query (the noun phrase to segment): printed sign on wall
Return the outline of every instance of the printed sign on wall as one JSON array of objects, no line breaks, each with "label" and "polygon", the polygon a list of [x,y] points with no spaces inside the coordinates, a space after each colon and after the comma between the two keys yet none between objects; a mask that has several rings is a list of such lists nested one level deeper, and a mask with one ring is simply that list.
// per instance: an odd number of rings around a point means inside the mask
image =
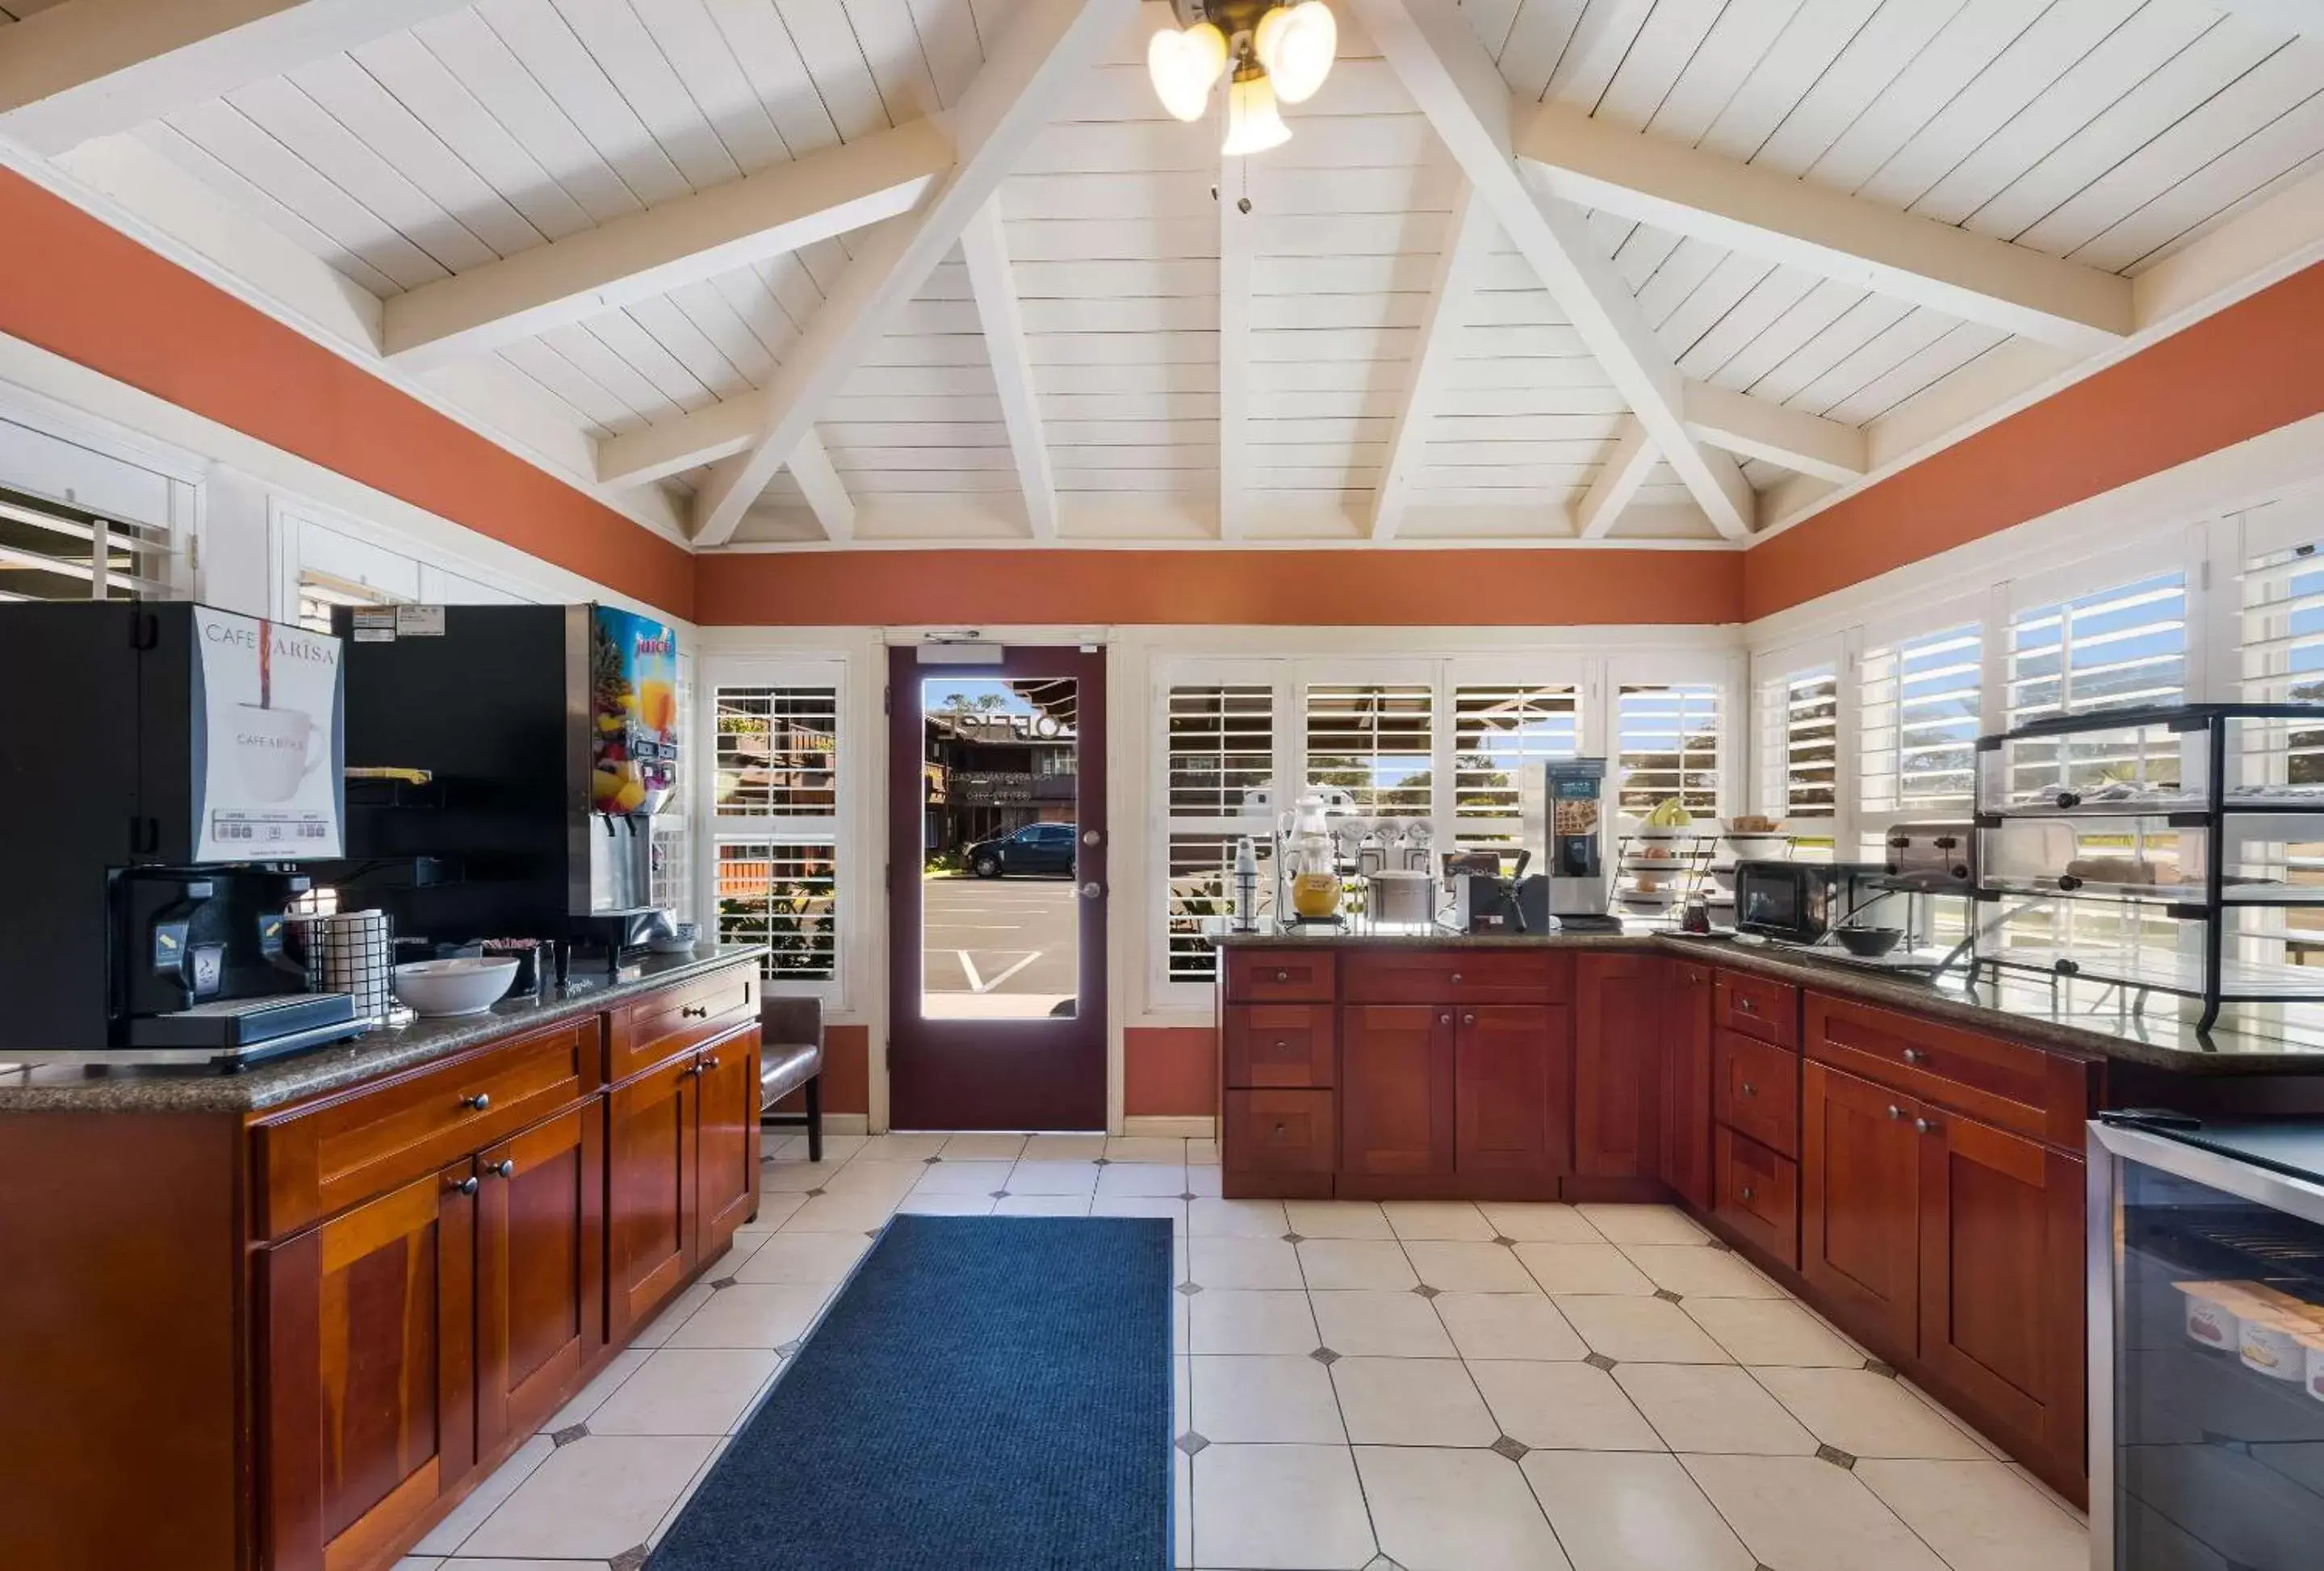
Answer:
[{"label": "printed sign on wall", "polygon": [[194,618],[205,724],[202,792],[198,808],[196,858],[206,862],[340,856],[344,854],[340,767],[342,671],[338,640],[293,626],[198,606]]}]

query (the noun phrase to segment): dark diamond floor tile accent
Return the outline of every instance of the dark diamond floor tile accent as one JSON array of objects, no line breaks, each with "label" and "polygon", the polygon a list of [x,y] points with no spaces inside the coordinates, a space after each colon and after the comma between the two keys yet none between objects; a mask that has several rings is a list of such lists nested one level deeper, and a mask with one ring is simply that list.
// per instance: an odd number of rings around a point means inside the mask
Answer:
[{"label": "dark diamond floor tile accent", "polygon": [[1865,1366],[1866,1371],[1886,1378],[1894,1379],[1898,1378],[1898,1372],[1895,1367],[1877,1359],[1867,1359]]},{"label": "dark diamond floor tile accent", "polygon": [[1601,1371],[1609,1372],[1618,1366],[1618,1361],[1600,1354],[1593,1352],[1586,1356],[1583,1362],[1588,1364]]},{"label": "dark diamond floor tile accent", "polygon": [[1183,1201],[1190,1202],[1197,1198],[1196,1195],[1189,1190],[1181,1193],[1178,1198]]},{"label": "dark diamond floor tile accent", "polygon": [[1296,1245],[1305,1241],[1304,1237],[1294,1231],[1282,1235],[1282,1241],[1287,1243]]},{"label": "dark diamond floor tile accent", "polygon": [[1499,1437],[1490,1448],[1514,1462],[1520,1461],[1532,1448],[1513,1437],[1505,1434]]},{"label": "dark diamond floor tile accent", "polygon": [[809,1198],[822,1197],[826,1191],[820,1187],[805,1191],[806,1197]]},{"label": "dark diamond floor tile accent", "polygon": [[881,1230],[877,1228],[864,1229],[864,1234],[867,1238],[875,1240],[879,1237]]},{"label": "dark diamond floor tile accent", "polygon": [[1406,1571],[1403,1566],[1384,1554],[1380,1554],[1372,1561],[1368,1563],[1362,1571]]},{"label": "dark diamond floor tile accent", "polygon": [[923,1160],[925,1165],[936,1165],[941,1163],[944,1160],[941,1155],[931,1155]]},{"label": "dark diamond floor tile accent", "polygon": [[1178,1285],[1176,1289],[1180,1294],[1190,1297],[1202,1291],[1202,1288],[1190,1280]]},{"label": "dark diamond floor tile accent", "polygon": [[1180,1450],[1191,1456],[1206,1448],[1211,1443],[1198,1432],[1191,1430],[1178,1437],[1176,1443]]},{"label": "dark diamond floor tile accent", "polygon": [[779,1355],[788,1358],[795,1355],[803,1345],[803,1339],[795,1339],[778,1345],[776,1350]]},{"label": "dark diamond floor tile accent", "polygon": [[708,1285],[715,1291],[729,1289],[735,1285],[737,1280],[732,1275],[711,1280]]},{"label": "dark diamond floor tile accent", "polygon": [[1417,1286],[1411,1290],[1425,1298],[1432,1299],[1439,1295],[1441,1290],[1424,1283]]},{"label": "dark diamond floor tile accent", "polygon": [[1326,1346],[1319,1346],[1308,1355],[1327,1367],[1337,1362],[1342,1356]]},{"label": "dark diamond floor tile accent", "polygon": [[1705,1246],[1720,1252],[1732,1252],[1732,1247],[1724,1241],[1714,1236],[1705,1238]]},{"label": "dark diamond floor tile accent", "polygon": [[640,1571],[646,1562],[650,1551],[647,1545],[638,1545],[619,1553],[609,1563],[609,1571]]},{"label": "dark diamond floor tile accent", "polygon": [[1111,1159],[1102,1156],[1093,1160],[1093,1165],[1102,1167],[1111,1164]]},{"label": "dark diamond floor tile accent", "polygon": [[1009,1197],[1009,1192],[1004,1189],[989,1192],[990,1197],[1000,1199]]},{"label": "dark diamond floor tile accent", "polygon": [[1682,1295],[1669,1289],[1657,1289],[1653,1297],[1669,1302],[1677,1303],[1682,1301]]},{"label": "dark diamond floor tile accent", "polygon": [[1818,1458],[1845,1469],[1852,1470],[1856,1465],[1858,1458],[1852,1455],[1829,1445],[1819,1445],[1816,1454]]},{"label": "dark diamond floor tile accent", "polygon": [[550,1437],[555,1446],[559,1448],[587,1437],[589,1432],[586,1423],[580,1423],[553,1432]]},{"label": "dark diamond floor tile accent", "polygon": [[1507,1236],[1498,1234],[1489,1241],[1493,1243],[1506,1247],[1514,1247],[1519,1241]]}]

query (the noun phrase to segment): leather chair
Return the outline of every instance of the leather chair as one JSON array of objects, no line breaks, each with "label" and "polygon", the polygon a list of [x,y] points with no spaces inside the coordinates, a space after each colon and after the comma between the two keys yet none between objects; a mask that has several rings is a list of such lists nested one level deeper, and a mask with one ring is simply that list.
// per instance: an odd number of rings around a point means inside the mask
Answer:
[{"label": "leather chair", "polygon": [[[761,1111],[762,1124],[788,1127],[806,1125],[810,1161],[822,1160],[822,1113],[820,1100],[820,1074],[824,1065],[821,1000],[811,998],[762,996],[761,1008],[762,1045]],[[788,1093],[804,1088],[805,1115],[776,1114],[772,1110]]]}]

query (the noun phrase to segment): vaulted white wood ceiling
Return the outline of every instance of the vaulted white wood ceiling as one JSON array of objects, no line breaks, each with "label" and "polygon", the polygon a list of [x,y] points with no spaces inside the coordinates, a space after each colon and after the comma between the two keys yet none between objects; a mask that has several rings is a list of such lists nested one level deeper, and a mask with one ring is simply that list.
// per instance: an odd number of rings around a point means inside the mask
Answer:
[{"label": "vaulted white wood ceiling", "polygon": [[907,542],[1741,542],[2075,371],[2104,363],[2315,256],[2324,237],[2324,42],[2296,0],[1340,0],[1341,60],[1282,147],[1242,162],[1220,158],[1220,125],[1168,120],[1145,79],[1143,45],[1168,8],[1120,0],[0,0],[0,99],[6,160],[653,525],[715,548]]}]

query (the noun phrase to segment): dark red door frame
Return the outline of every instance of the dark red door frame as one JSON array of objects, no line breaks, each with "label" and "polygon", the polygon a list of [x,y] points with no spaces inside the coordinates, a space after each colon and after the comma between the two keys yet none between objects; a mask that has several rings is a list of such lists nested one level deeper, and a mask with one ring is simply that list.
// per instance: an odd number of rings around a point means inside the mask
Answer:
[{"label": "dark red door frame", "polygon": [[[890,1123],[895,1129],[1102,1130],[1106,1120],[1108,1021],[1106,900],[1108,855],[1105,658],[1102,650],[1013,648],[986,665],[921,664],[918,644],[890,650],[888,701],[890,768],[889,852],[890,976],[889,1045]],[[1094,882],[1101,892],[1096,899],[1077,899],[1079,947],[1077,1013],[1072,1018],[983,1021],[921,1018],[925,813],[923,678],[988,679],[1019,677],[1072,678],[1077,682],[1076,891]]]}]

